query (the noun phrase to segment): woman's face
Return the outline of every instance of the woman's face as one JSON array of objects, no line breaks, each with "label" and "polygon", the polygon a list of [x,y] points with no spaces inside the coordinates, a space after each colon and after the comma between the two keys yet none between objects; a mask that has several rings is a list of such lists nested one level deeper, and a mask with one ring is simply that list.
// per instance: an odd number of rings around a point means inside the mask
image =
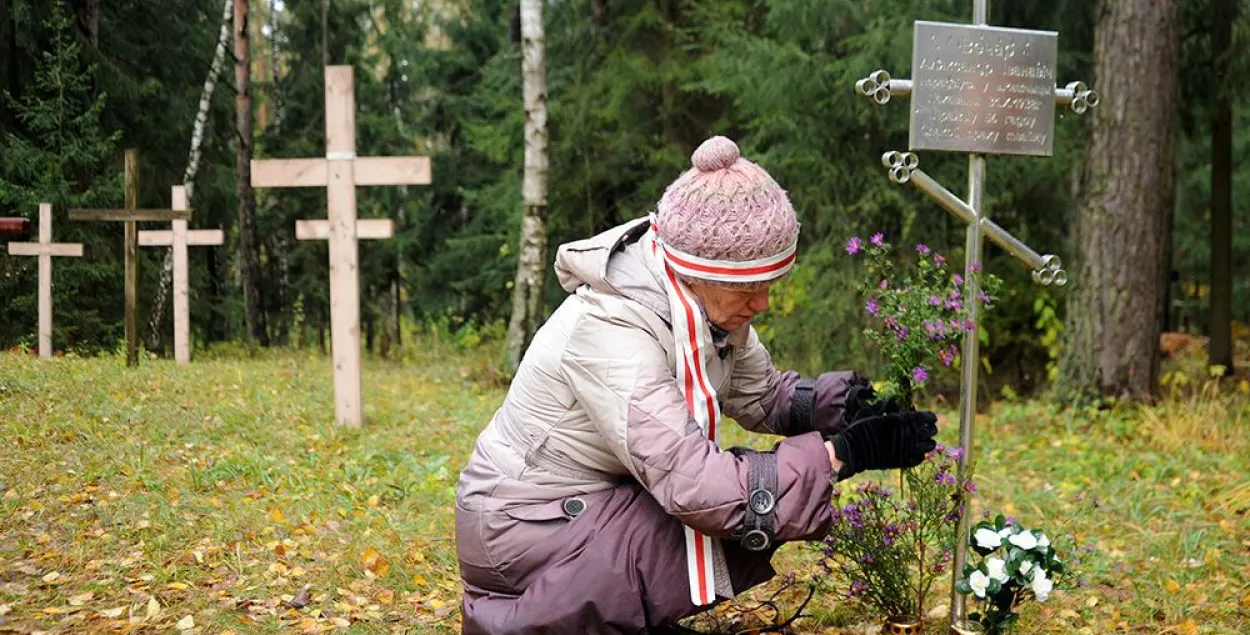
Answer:
[{"label": "woman's face", "polygon": [[690,281],[687,286],[699,299],[710,321],[726,331],[734,331],[749,323],[755,314],[766,311],[769,306],[770,285],[751,290],[742,290],[723,287],[697,281]]}]

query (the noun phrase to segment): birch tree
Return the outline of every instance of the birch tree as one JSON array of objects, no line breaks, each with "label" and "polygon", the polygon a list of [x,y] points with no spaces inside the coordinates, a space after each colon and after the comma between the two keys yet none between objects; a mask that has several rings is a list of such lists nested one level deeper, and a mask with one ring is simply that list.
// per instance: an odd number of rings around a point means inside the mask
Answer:
[{"label": "birch tree", "polygon": [[[186,189],[188,207],[193,209],[194,183],[199,167],[203,139],[211,103],[224,60],[229,41],[232,16],[233,0],[224,0],[220,27],[213,59],[205,80],[191,137],[188,160],[182,181]],[[160,280],[152,305],[149,322],[149,334],[147,340],[149,351],[159,348],[161,327],[172,280],[172,250],[166,250],[161,269]]]},{"label": "birch tree", "polygon": [[523,195],[523,212],[518,262],[513,289],[512,313],[509,325],[506,351],[508,368],[515,371],[540,322],[544,285],[547,239],[546,226],[547,200],[548,148],[544,51],[543,0],[520,0],[522,47],[523,98],[525,107]]}]

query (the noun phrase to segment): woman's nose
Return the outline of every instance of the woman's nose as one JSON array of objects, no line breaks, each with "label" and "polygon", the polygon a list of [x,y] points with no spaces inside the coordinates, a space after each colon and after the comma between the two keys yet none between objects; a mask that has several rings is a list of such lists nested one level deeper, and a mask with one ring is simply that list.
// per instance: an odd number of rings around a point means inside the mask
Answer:
[{"label": "woman's nose", "polygon": [[764,289],[757,292],[752,293],[748,302],[748,306],[753,312],[760,313],[766,311],[769,307],[769,289]]}]

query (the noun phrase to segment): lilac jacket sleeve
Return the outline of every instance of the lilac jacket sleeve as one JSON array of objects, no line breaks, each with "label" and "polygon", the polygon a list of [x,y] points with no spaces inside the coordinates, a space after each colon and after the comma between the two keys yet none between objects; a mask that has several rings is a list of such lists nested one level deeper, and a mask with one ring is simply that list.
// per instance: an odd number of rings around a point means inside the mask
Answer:
[{"label": "lilac jacket sleeve", "polygon": [[[815,431],[825,435],[833,434],[845,428],[844,408],[850,387],[867,383],[867,379],[853,371],[827,371],[813,380],[806,380],[794,371],[780,372],[773,366],[770,355],[752,328],[745,345],[735,350],[736,360],[730,390],[723,403],[724,412],[750,431],[793,436]],[[796,399],[796,393],[809,387],[812,392]]]},{"label": "lilac jacket sleeve", "polygon": [[[718,448],[694,423],[661,346],[650,334],[631,326],[608,323],[587,315],[575,329],[564,352],[562,370],[573,393],[618,460],[658,502],[664,510],[688,526],[711,536],[725,537],[742,526],[745,518],[750,471],[749,460]],[[775,448],[778,472],[776,540],[818,539],[827,533],[831,517],[830,505],[832,469],[822,438],[813,433],[782,440]]]}]

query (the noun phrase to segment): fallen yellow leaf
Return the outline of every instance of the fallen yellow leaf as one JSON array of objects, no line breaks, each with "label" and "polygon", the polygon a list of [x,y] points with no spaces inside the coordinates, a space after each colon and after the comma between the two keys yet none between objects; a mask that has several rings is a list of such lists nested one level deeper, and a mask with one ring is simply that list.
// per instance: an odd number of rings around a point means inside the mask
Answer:
[{"label": "fallen yellow leaf", "polygon": [[36,542],[39,544],[46,544],[51,541],[51,536],[45,533],[37,537]]},{"label": "fallen yellow leaf", "polygon": [[149,618],[154,618],[159,616],[161,610],[161,606],[155,597],[153,596],[149,598],[146,607],[146,616]]},{"label": "fallen yellow leaf", "polygon": [[189,585],[179,582],[172,582],[165,585],[170,589],[182,591],[188,589]]},{"label": "fallen yellow leaf", "polygon": [[74,596],[69,599],[69,604],[72,606],[83,606],[94,597],[94,592],[87,592]]},{"label": "fallen yellow leaf", "polygon": [[371,507],[375,507],[379,504],[379,500],[380,500],[378,495],[371,495],[368,499],[368,505]]},{"label": "fallen yellow leaf", "polygon": [[121,616],[125,611],[126,606],[109,609],[101,610],[99,613],[100,616],[107,618],[116,618]]},{"label": "fallen yellow leaf", "polygon": [[389,564],[386,559],[382,556],[372,547],[368,547],[362,554],[359,559],[359,563],[368,571],[379,577],[385,577],[389,569]]},{"label": "fallen yellow leaf", "polygon": [[194,619],[192,615],[188,615],[177,621],[176,628],[180,630],[188,630],[194,628]]},{"label": "fallen yellow leaf", "polygon": [[1174,580],[1168,580],[1166,584],[1166,588],[1169,593],[1178,593],[1180,590],[1180,585]]},{"label": "fallen yellow leaf", "polygon": [[276,508],[271,508],[268,513],[268,517],[271,522],[277,523],[281,523],[284,521],[284,517],[281,511]]},{"label": "fallen yellow leaf", "polygon": [[1188,619],[1177,626],[1177,632],[1181,635],[1197,635],[1198,631],[1198,627],[1192,619]]}]

